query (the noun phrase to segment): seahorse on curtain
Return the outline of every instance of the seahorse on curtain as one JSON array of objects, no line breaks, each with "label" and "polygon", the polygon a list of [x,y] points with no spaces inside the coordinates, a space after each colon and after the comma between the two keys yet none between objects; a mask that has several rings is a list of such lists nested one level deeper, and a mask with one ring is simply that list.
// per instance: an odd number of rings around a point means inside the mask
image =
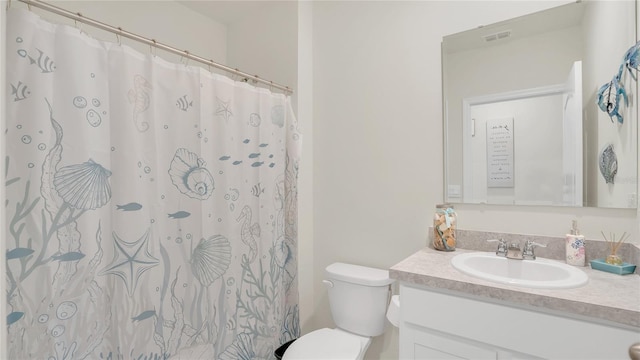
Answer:
[{"label": "seahorse on curtain", "polygon": [[149,122],[140,119],[140,114],[146,111],[150,107],[152,87],[148,80],[143,77],[142,75],[136,74],[133,80],[133,88],[129,90],[128,95],[129,102],[133,105],[133,122],[139,132],[146,132],[149,128]]}]

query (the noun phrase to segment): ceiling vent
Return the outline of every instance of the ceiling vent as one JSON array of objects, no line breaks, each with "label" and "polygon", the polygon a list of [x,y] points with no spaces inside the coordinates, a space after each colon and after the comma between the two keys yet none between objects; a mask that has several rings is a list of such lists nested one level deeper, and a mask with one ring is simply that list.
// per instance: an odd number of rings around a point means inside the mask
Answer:
[{"label": "ceiling vent", "polygon": [[504,39],[510,37],[511,35],[511,30],[507,30],[500,32],[491,34],[483,36],[484,40],[487,42]]}]

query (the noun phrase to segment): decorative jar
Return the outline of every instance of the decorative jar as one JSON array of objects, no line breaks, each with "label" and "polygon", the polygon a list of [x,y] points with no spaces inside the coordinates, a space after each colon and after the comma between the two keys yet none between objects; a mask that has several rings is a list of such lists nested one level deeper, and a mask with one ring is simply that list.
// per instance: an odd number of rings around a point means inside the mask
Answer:
[{"label": "decorative jar", "polygon": [[434,233],[433,246],[436,250],[447,251],[454,251],[456,247],[456,236],[455,232],[457,219],[457,215],[451,205],[447,204],[440,204],[436,206],[436,210],[434,216],[433,225]]}]

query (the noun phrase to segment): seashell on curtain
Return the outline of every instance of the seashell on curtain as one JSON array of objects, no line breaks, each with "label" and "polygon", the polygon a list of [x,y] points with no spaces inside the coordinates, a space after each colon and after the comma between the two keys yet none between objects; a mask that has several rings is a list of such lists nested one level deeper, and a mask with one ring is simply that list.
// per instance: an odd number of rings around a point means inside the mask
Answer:
[{"label": "seashell on curtain", "polygon": [[54,178],[54,184],[57,192],[64,201],[73,207],[78,209],[91,210],[104,206],[111,198],[111,189],[108,180],[112,173],[90,159],[88,161],[80,164],[67,166],[62,168],[55,173]]}]

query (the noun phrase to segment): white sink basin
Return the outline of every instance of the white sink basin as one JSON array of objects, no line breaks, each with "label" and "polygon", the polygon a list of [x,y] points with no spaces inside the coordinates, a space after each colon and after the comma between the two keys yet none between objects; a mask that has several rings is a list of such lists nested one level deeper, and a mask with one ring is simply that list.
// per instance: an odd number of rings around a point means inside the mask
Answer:
[{"label": "white sink basin", "polygon": [[557,261],[540,258],[533,260],[515,260],[497,256],[493,253],[479,252],[475,253],[464,253],[454,256],[451,261],[453,267],[462,272],[469,275],[494,282],[531,288],[548,289],[562,289],[579,287],[584,285],[589,281],[586,273],[575,267]]}]

